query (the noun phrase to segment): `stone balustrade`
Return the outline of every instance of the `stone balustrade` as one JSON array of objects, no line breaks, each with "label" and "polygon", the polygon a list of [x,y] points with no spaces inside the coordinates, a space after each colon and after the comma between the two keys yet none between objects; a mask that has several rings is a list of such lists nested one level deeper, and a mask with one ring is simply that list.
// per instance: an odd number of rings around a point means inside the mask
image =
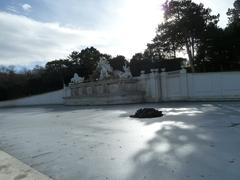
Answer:
[{"label": "stone balustrade", "polygon": [[70,91],[70,96],[64,98],[65,100],[65,104],[68,105],[85,105],[96,104],[94,105],[103,104],[116,104],[135,103],[139,103],[143,102],[144,98],[144,93],[138,89],[138,80],[136,79],[126,79],[122,80],[118,79],[114,79],[110,80],[106,80],[91,82],[72,84],[71,83],[69,87]]},{"label": "stone balustrade", "polygon": [[69,89],[70,87],[71,93],[71,97],[91,96],[102,96],[111,94],[112,95],[121,93],[132,92],[137,91],[137,83],[136,85],[137,80],[131,79],[127,79],[129,80],[108,80],[91,82],[74,84],[70,84]]}]

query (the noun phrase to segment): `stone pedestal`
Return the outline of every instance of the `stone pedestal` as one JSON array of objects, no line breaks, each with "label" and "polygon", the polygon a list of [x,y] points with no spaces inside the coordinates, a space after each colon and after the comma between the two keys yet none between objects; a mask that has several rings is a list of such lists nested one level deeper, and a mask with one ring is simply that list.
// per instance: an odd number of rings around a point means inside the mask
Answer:
[{"label": "stone pedestal", "polygon": [[138,80],[131,79],[121,80],[117,79],[115,80],[108,80],[92,82],[75,84],[71,84],[69,87],[70,91],[71,91],[71,95],[64,98],[65,102],[65,105],[91,105],[112,104],[121,104],[136,103],[140,103],[144,102],[144,95],[143,91],[137,89],[137,82]]}]

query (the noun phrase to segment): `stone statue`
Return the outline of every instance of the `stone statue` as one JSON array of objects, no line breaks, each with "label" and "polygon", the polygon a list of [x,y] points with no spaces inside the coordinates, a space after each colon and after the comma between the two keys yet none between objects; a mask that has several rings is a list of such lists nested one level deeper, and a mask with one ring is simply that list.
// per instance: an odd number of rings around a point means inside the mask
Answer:
[{"label": "stone statue", "polygon": [[75,84],[80,83],[81,83],[85,80],[84,79],[83,77],[79,77],[77,73],[74,73],[74,77],[72,78],[71,79],[71,83]]},{"label": "stone statue", "polygon": [[111,75],[113,72],[113,70],[108,61],[103,57],[102,57],[98,63],[97,67],[100,71],[100,75],[99,80],[103,80],[108,78],[112,76]]},{"label": "stone statue", "polygon": [[127,67],[127,66],[126,62],[125,65],[123,67],[123,71],[124,71],[121,77],[122,78],[123,78],[127,79],[132,78],[132,74],[130,70],[130,67]]},{"label": "stone statue", "polygon": [[124,72],[121,72],[119,75],[120,79],[127,79],[132,78],[132,74],[131,74],[129,66],[128,68],[126,62],[125,65],[123,67]]}]

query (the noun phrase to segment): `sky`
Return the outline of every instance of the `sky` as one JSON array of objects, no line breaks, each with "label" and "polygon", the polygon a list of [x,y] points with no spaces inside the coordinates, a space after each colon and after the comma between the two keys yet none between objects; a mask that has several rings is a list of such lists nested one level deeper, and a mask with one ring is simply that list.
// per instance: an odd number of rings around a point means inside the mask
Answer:
[{"label": "sky", "polygon": [[[66,58],[73,50],[80,51],[84,48],[93,46],[102,52],[113,56],[122,55],[129,59],[136,53],[144,51],[146,44],[150,42],[154,38],[157,26],[163,21],[163,11],[161,6],[166,0],[0,0],[0,65],[5,65],[26,66],[43,65],[47,62],[55,59]],[[223,28],[227,23],[227,18],[226,13],[228,8],[232,7],[234,0],[193,0],[198,3],[202,3],[213,10],[213,14],[221,13],[219,25]]]}]

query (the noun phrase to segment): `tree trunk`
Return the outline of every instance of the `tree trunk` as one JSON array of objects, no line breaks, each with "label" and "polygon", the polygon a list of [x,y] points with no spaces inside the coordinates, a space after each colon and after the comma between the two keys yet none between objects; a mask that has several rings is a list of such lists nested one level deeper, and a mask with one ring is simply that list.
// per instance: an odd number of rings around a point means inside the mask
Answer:
[{"label": "tree trunk", "polygon": [[187,38],[185,38],[185,43],[188,56],[190,65],[192,72],[195,72],[194,62],[192,61],[194,61],[193,56],[191,50],[191,48],[188,42]]},{"label": "tree trunk", "polygon": [[192,52],[192,56],[194,60],[195,55],[194,42],[194,38],[191,38],[191,42]]},{"label": "tree trunk", "polygon": [[173,51],[174,59],[176,59],[176,49],[174,43],[173,45]]}]

